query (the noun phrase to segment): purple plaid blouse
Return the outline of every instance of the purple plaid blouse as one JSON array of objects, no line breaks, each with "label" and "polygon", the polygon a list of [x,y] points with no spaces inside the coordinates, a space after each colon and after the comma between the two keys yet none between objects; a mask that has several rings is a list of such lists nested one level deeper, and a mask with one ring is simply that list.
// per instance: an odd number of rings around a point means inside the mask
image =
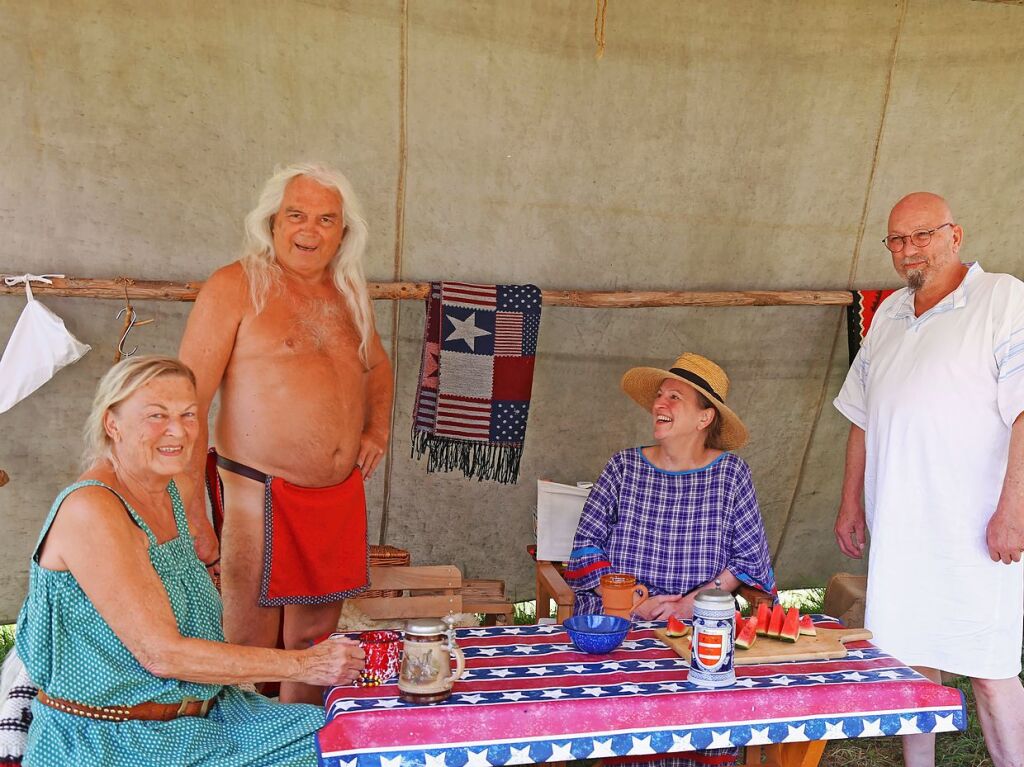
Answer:
[{"label": "purple plaid blouse", "polygon": [[633,574],[653,595],[684,594],[711,580],[727,568],[742,582],[774,594],[775,583],[763,524],[747,463],[728,451],[703,468],[678,472],[658,469],[644,457],[639,447],[617,452],[607,464],[586,501],[574,540],[573,549],[565,574],[576,595],[574,613],[600,613],[602,600],[593,591],[604,574],[618,572]]}]

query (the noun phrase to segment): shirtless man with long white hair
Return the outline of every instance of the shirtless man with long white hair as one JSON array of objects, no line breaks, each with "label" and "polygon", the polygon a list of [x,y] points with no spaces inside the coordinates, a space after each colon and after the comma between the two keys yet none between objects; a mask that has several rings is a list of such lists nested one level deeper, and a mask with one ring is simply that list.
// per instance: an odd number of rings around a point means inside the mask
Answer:
[{"label": "shirtless man with long white hair", "polygon": [[[198,492],[188,506],[199,556],[211,566],[221,565],[225,636],[233,643],[273,647],[281,631],[286,649],[308,646],[335,628],[343,599],[365,589],[368,582],[366,520],[363,480],[372,475],[386,448],[393,388],[391,366],[376,331],[362,264],[368,229],[350,184],[341,173],[321,165],[299,164],[279,170],[266,184],[255,209],[245,218],[246,246],[242,259],[216,271],[201,289],[181,343],[180,356],[195,372],[203,427],[216,391],[220,399],[206,472],[217,526],[222,525],[219,545],[205,513],[204,497]],[[281,688],[281,701],[321,702],[319,689],[287,682]],[[192,468],[197,476],[204,470],[198,459]]]}]

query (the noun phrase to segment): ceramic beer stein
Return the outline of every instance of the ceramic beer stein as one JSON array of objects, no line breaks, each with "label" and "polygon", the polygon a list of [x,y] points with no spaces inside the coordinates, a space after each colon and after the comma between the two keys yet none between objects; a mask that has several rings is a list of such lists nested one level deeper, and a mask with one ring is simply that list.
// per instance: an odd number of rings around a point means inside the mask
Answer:
[{"label": "ceramic beer stein", "polygon": [[688,680],[696,686],[711,688],[729,686],[735,683],[734,656],[735,620],[735,601],[732,594],[720,588],[717,579],[714,588],[699,591],[694,602],[691,642],[691,659]]},{"label": "ceramic beer stein", "polygon": [[[449,617],[443,620],[433,619],[415,619],[408,622],[405,629],[404,650],[398,682],[400,698],[411,703],[425,704],[443,701],[451,695],[452,686],[464,673],[466,659],[454,639],[453,620]],[[451,663],[452,654],[456,660],[456,671],[452,674]]]},{"label": "ceramic beer stein", "polygon": [[602,576],[600,580],[602,601],[602,612],[607,615],[611,615],[631,619],[634,609],[648,597],[648,589],[642,584],[638,584],[634,575],[621,573],[613,573]]}]

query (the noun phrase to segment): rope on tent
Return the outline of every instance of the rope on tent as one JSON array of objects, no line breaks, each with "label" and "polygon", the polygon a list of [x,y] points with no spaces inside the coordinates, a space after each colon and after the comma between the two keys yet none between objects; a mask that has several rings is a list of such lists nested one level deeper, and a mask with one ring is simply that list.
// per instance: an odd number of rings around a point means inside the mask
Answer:
[{"label": "rope on tent", "polygon": [[608,0],[596,0],[597,7],[594,25],[594,35],[597,48],[595,55],[596,60],[603,58],[605,47],[605,31]]}]

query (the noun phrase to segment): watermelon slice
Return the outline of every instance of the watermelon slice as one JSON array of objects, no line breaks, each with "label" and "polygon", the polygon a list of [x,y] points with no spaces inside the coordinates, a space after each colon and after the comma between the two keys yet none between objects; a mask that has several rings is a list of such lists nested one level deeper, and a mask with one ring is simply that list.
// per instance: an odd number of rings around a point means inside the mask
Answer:
[{"label": "watermelon slice", "polygon": [[797,607],[790,608],[780,632],[779,637],[783,641],[795,643],[800,635],[800,613]]},{"label": "watermelon slice", "polygon": [[735,643],[737,648],[744,649],[748,649],[752,646],[756,639],[758,626],[758,618],[755,616],[746,621],[742,628],[738,632]]},{"label": "watermelon slice", "polygon": [[758,606],[758,610],[756,615],[757,623],[757,628],[756,630],[758,635],[767,635],[771,616],[771,609],[767,602],[761,602]]},{"label": "watermelon slice", "polygon": [[773,608],[767,631],[767,636],[778,638],[785,619],[785,608],[780,604],[776,603]]},{"label": "watermelon slice", "polygon": [[737,634],[744,623],[744,619],[742,615],[739,610],[735,610],[735,617],[734,624]]},{"label": "watermelon slice", "polygon": [[667,623],[666,634],[669,637],[682,637],[688,634],[690,630],[690,627],[683,623],[680,619],[675,616],[670,616]]},{"label": "watermelon slice", "polygon": [[802,615],[800,618],[800,634],[803,635],[816,636],[816,630],[812,619],[810,615]]}]

